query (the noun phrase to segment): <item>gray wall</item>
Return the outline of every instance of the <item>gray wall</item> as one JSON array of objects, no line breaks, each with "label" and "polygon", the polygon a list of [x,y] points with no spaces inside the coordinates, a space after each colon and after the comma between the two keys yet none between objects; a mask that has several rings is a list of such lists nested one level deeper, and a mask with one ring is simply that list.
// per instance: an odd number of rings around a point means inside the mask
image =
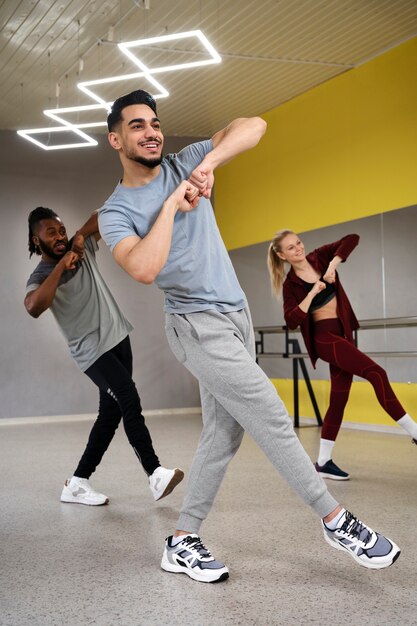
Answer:
[{"label": "gray wall", "polygon": [[[0,136],[0,226],[1,230],[0,301],[1,312],[0,417],[89,413],[96,411],[97,395],[95,386],[79,370],[69,355],[65,342],[50,312],[45,312],[37,321],[27,314],[23,305],[25,284],[38,259],[29,260],[27,248],[27,219],[29,211],[39,205],[52,207],[62,218],[70,234],[82,224],[93,210],[99,207],[112,191],[120,174],[118,155],[108,146],[106,137],[97,137],[101,145],[95,148],[45,152],[9,131],[1,131]],[[131,335],[135,366],[134,375],[145,409],[199,406],[199,397],[197,383],[171,353],[164,334],[163,297],[156,287],[137,284],[115,264],[105,245],[101,243],[98,259],[102,272],[122,309],[135,328]],[[165,151],[175,151],[190,141],[186,138],[167,138]]]},{"label": "gray wall", "polygon": [[[0,299],[1,304],[0,417],[90,413],[96,411],[97,389],[79,370],[68,354],[66,345],[49,311],[34,321],[23,308],[25,282],[36,264],[36,259],[29,260],[27,249],[27,215],[37,205],[50,206],[61,215],[70,233],[83,223],[91,212],[102,204],[115,186],[120,170],[117,154],[109,148],[105,137],[98,137],[99,147],[69,151],[44,152],[9,131],[1,131],[0,136],[0,223],[1,230]],[[395,211],[306,233],[300,233],[308,250],[352,232],[361,234],[360,244],[340,270],[341,277],[359,319],[415,315],[417,311],[417,291],[416,287],[417,249],[414,241],[417,228],[417,206]],[[197,406],[199,402],[197,383],[171,354],[163,330],[163,297],[156,287],[137,284],[116,266],[103,242],[98,257],[103,273],[122,309],[135,327],[131,336],[135,362],[134,375],[145,409],[154,409]],[[272,299],[265,260],[268,242],[232,251],[231,257],[249,301],[255,326],[283,324],[282,303]],[[360,334],[360,347],[365,350],[417,349],[417,329],[389,331],[365,331]],[[413,359],[391,359],[379,359],[393,381],[417,381],[417,365]],[[269,376],[280,378],[291,377],[291,363],[278,359],[261,361]],[[186,138],[168,138],[165,151],[175,151],[190,141]],[[327,366],[319,365],[313,377],[328,378]],[[270,340],[269,349],[283,349],[277,340]]]},{"label": "gray wall", "polygon": [[[338,268],[341,280],[359,320],[377,318],[411,316],[417,315],[417,248],[414,235],[417,231],[417,207],[413,206],[304,233],[299,233],[308,251],[351,233],[359,233],[361,242],[346,262]],[[241,283],[248,297],[255,326],[284,325],[282,302],[272,298],[266,263],[266,259],[269,242],[259,244],[232,251],[231,257]],[[365,351],[417,350],[417,328],[359,331],[359,347]],[[397,382],[417,382],[417,360],[410,358],[391,358],[376,359],[380,364],[387,369],[390,379]],[[261,365],[270,377],[291,378],[291,362],[282,359],[262,358]],[[328,378],[328,366],[319,362],[315,373],[308,361],[309,371],[313,378]],[[267,339],[266,347],[268,351],[283,351],[283,340],[272,336]],[[280,224],[277,218],[277,229],[291,227],[287,224]]]}]

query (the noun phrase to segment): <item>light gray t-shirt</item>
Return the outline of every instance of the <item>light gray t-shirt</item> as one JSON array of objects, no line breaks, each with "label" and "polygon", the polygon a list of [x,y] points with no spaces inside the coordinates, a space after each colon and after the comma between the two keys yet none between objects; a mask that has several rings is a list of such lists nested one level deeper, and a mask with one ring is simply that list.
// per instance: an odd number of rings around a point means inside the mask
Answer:
[{"label": "light gray t-shirt", "polygon": [[[88,369],[98,358],[121,342],[133,328],[127,319],[123,315],[101,275],[96,262],[95,253],[98,247],[94,237],[88,237],[85,241],[84,258],[75,270],[67,270],[63,272],[50,309],[56,320],[67,342],[72,356],[82,371]],[[48,263],[41,260],[27,282],[26,294],[39,287],[55,267],[56,263]]]},{"label": "light gray t-shirt", "polygon": [[[201,198],[197,208],[189,212],[176,212],[172,241],[168,260],[155,281],[165,294],[165,311],[169,313],[188,313],[214,309],[224,312],[240,310],[246,306],[246,297],[240,286],[230,259],[218,229],[212,206],[209,200]],[[102,236],[111,250],[125,237],[135,235],[144,238],[157,218],[165,200],[183,180],[188,179],[194,169],[213,148],[211,140],[189,145],[177,154],[172,154],[163,158],[159,175],[146,186],[131,188],[118,184],[114,192],[99,211],[99,227]]]}]

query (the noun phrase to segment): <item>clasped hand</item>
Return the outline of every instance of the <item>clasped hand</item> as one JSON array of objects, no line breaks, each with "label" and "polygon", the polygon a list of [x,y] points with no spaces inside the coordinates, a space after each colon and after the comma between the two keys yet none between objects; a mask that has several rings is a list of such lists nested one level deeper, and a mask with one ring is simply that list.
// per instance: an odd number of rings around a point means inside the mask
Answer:
[{"label": "clasped hand", "polygon": [[198,189],[199,195],[209,199],[211,196],[212,189],[214,184],[214,174],[212,169],[203,163],[201,163],[191,174],[189,181]]},{"label": "clasped hand", "polygon": [[326,285],[323,281],[319,280],[314,284],[314,285],[310,293],[314,296],[323,290],[326,289]]}]

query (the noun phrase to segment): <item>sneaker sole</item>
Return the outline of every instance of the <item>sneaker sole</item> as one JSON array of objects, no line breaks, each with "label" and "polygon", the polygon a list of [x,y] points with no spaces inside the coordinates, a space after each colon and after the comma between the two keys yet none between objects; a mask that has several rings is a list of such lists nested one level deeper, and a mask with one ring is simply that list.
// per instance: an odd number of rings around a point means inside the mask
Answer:
[{"label": "sneaker sole", "polygon": [[348,480],[350,479],[350,475],[349,475],[345,477],[335,475],[322,472],[318,471],[317,473],[323,478],[335,480]]},{"label": "sneaker sole", "polygon": [[170,494],[181,481],[183,480],[184,476],[184,472],[177,468],[174,470],[174,474],[170,482],[169,482],[161,496],[158,497],[156,501],[158,501]]},{"label": "sneaker sole", "polygon": [[[164,553],[161,563],[161,568],[165,571],[172,573],[182,573],[187,575],[194,580],[199,582],[210,583],[216,583],[221,582],[229,578],[229,570],[225,567],[220,570],[214,578],[210,579],[202,575],[200,575],[192,569],[172,564],[167,560]],[[211,570],[205,570],[208,571],[213,571]]]},{"label": "sneaker sole", "polygon": [[366,562],[360,559],[354,552],[349,549],[344,547],[330,538],[325,531],[323,531],[326,542],[332,547],[339,550],[349,554],[358,564],[366,568],[371,569],[381,569],[386,568],[392,565],[400,557],[401,551],[397,545],[390,541],[393,547],[393,555],[390,562],[384,563],[378,563]]},{"label": "sneaker sole", "polygon": [[102,502],[89,502],[85,500],[80,500],[79,498],[68,496],[61,496],[60,501],[64,503],[74,503],[92,506],[101,506],[105,505],[109,503],[109,499],[107,498]]}]

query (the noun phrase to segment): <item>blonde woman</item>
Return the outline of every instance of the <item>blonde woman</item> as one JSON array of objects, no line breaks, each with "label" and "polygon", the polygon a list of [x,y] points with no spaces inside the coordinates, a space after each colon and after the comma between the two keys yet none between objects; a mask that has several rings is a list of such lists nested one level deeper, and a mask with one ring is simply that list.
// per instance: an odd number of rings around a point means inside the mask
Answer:
[{"label": "blonde woman", "polygon": [[[268,265],[273,291],[278,297],[282,292],[285,322],[292,331],[299,327],[314,368],[318,357],[329,363],[331,386],[329,406],[323,422],[318,460],[315,466],[321,477],[337,480],[349,480],[349,474],[338,467],[332,460],[333,447],[340,428],[354,375],[367,379],[373,386],[378,400],[387,413],[410,434],[415,444],[417,439],[417,425],[400,404],[390,384],[385,370],[355,347],[352,333],[359,325],[347,296],[341,284],[336,270],[340,263],[345,262],[359,242],[359,235],[350,234],[335,242],[322,246],[307,255],[303,244],[297,234],[290,230],[281,230],[275,236],[268,250]],[[290,265],[290,270],[285,277],[285,262]]]}]

